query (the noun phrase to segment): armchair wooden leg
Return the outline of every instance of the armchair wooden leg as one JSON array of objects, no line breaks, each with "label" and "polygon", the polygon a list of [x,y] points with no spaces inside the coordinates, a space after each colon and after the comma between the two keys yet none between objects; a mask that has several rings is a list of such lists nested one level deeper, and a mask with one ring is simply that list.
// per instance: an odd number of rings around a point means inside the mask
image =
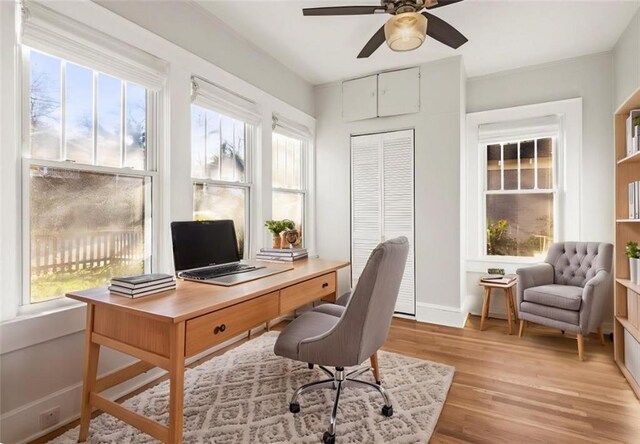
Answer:
[{"label": "armchair wooden leg", "polygon": [[380,379],[380,375],[378,361],[377,352],[370,357],[371,368],[372,367],[373,369],[374,377],[377,384],[379,385],[381,380]]},{"label": "armchair wooden leg", "polygon": [[601,345],[603,346],[605,345],[605,341],[604,337],[602,324],[601,324],[597,327],[597,331],[600,341]]},{"label": "armchair wooden leg", "polygon": [[579,358],[582,362],[584,359],[584,337],[582,334],[578,334],[577,337],[577,342]]},{"label": "armchair wooden leg", "polygon": [[520,319],[519,336],[520,337],[524,336],[522,335],[524,334],[526,321],[524,319]]}]

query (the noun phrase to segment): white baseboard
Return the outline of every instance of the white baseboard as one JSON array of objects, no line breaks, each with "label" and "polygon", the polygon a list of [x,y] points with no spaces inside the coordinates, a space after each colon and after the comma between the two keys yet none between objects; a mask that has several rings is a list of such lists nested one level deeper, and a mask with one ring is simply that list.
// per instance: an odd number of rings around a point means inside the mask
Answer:
[{"label": "white baseboard", "polygon": [[[79,418],[82,383],[79,382],[8,412],[0,416],[0,443],[11,443],[20,444],[27,443],[51,432]],[[102,393],[109,399],[114,400],[122,397],[166,374],[165,370],[155,368]],[[60,421],[51,428],[40,430],[40,413],[56,407],[60,407]],[[232,344],[246,337],[245,333],[187,359],[186,364],[188,365],[206,356]],[[252,334],[264,330],[263,326],[252,330]],[[107,376],[105,374],[98,377]]]},{"label": "white baseboard", "polygon": [[416,314],[415,319],[420,322],[430,323],[435,324],[460,328],[464,327],[468,315],[466,310],[457,307],[445,306],[441,305],[418,302],[416,304]]}]

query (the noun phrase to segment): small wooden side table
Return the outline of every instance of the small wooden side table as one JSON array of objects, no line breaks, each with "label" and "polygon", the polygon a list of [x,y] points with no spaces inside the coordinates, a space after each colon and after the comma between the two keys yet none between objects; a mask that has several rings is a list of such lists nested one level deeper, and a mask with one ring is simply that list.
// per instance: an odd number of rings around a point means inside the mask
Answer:
[{"label": "small wooden side table", "polygon": [[515,305],[515,300],[514,289],[518,280],[514,280],[507,284],[487,282],[480,281],[479,285],[484,287],[484,296],[482,309],[480,330],[483,330],[485,318],[488,318],[492,289],[503,289],[505,296],[505,304],[506,308],[509,332],[509,335],[513,334],[512,325],[512,319],[514,324],[518,321],[517,311]]}]

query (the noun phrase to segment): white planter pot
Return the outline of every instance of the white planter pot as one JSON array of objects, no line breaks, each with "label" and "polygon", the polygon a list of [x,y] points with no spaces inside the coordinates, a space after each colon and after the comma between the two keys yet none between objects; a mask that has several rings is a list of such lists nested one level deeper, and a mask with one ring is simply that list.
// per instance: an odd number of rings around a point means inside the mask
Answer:
[{"label": "white planter pot", "polygon": [[640,259],[634,258],[629,258],[630,277],[630,281],[636,284],[638,284],[639,280],[638,278],[640,267]]},{"label": "white planter pot", "polygon": [[640,285],[640,259],[635,259],[636,271],[636,277],[635,284]]}]

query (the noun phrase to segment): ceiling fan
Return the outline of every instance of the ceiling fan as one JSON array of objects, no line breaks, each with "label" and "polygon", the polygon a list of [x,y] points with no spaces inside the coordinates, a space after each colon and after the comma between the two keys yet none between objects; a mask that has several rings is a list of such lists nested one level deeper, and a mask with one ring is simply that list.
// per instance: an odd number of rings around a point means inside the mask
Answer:
[{"label": "ceiling fan", "polygon": [[391,14],[392,16],[372,37],[358,55],[358,58],[367,58],[374,52],[386,41],[389,47],[395,51],[408,51],[413,50],[421,46],[427,35],[455,49],[467,42],[467,38],[448,23],[426,11],[422,11],[450,5],[464,0],[381,0],[381,4],[376,6],[346,6],[307,8],[303,9],[303,16],[365,15],[383,13]]}]

